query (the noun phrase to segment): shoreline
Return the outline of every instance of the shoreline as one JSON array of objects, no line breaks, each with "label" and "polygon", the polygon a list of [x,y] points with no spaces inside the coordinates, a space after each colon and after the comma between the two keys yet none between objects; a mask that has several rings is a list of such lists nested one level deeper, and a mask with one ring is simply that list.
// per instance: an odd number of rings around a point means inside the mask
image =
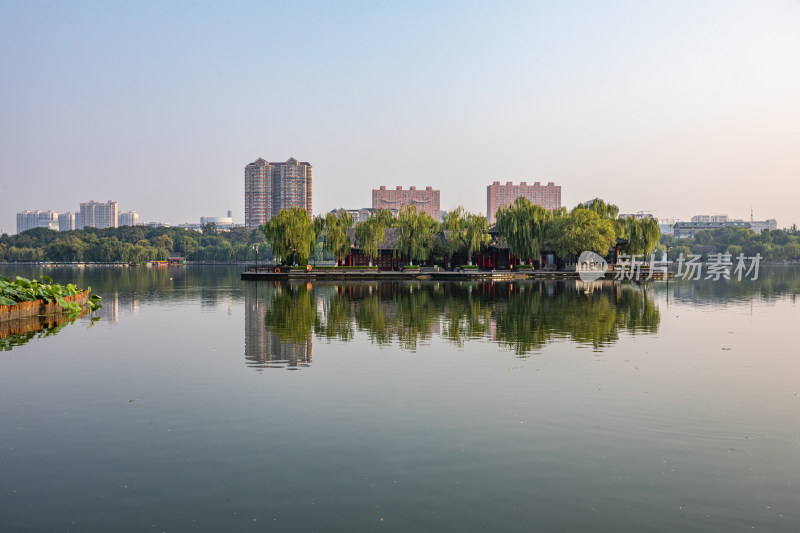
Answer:
[{"label": "shoreline", "polygon": [[[311,271],[267,272],[242,272],[241,279],[245,281],[272,280],[278,281],[293,280],[301,280],[308,281],[332,279],[339,280],[368,280],[372,281],[421,280],[455,281],[462,280],[517,280],[528,279],[551,280],[581,280],[579,272],[573,271],[544,271],[540,270],[528,271],[495,270],[491,271],[471,271],[451,272],[447,271],[433,272],[383,271],[370,270],[360,271]],[[619,272],[607,271],[599,279],[614,280]],[[663,281],[663,273],[655,271],[652,281]],[[632,281],[648,281],[643,271],[641,279]],[[667,279],[673,279],[671,271]]]}]

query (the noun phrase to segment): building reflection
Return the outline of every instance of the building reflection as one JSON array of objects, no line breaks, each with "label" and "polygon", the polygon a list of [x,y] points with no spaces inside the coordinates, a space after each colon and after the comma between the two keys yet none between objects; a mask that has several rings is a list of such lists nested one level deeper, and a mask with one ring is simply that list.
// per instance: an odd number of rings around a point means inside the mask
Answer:
[{"label": "building reflection", "polygon": [[[313,328],[316,316],[311,317],[309,311],[314,309],[313,293],[303,288],[301,292],[299,287],[254,283],[247,285],[245,293],[245,357],[248,365],[257,368],[280,368],[297,369],[310,364],[313,357]],[[302,320],[303,315],[307,320]]]},{"label": "building reflection", "polygon": [[112,293],[103,295],[102,306],[96,313],[96,316],[100,318],[103,322],[114,323],[118,323],[122,315],[136,315],[139,311],[139,299],[137,294],[125,294],[121,295],[118,291]]}]

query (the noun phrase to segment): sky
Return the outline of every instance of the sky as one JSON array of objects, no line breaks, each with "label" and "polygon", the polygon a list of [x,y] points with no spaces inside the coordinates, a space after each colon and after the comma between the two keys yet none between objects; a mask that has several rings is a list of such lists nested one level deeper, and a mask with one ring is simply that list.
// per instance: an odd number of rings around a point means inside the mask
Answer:
[{"label": "sky", "polygon": [[381,185],[440,189],[442,210],[459,207],[486,214],[486,187],[494,181],[554,182],[562,187],[562,203],[569,207],[597,196],[618,205],[622,212],[647,211],[663,219],[725,213],[734,218],[777,219],[780,228],[800,222],[800,1],[738,1],[392,2],[179,2],[0,1],[0,229],[16,232],[16,212],[26,210],[78,211],[80,202],[117,200],[120,210],[137,210],[140,222],[192,223],[233,210],[235,221],[244,222],[244,165],[256,159],[309,161],[314,167],[314,213],[371,206],[371,190]]}]

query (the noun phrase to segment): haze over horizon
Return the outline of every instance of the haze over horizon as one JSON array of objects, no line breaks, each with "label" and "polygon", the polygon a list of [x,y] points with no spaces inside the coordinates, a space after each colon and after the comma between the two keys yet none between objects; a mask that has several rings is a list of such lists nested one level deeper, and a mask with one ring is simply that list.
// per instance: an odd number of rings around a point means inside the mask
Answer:
[{"label": "haze over horizon", "polygon": [[28,209],[76,211],[80,202],[117,200],[120,210],[137,210],[141,221],[198,222],[201,216],[224,216],[229,208],[242,223],[244,166],[258,158],[283,162],[291,156],[314,165],[314,214],[337,208],[370,207],[372,188],[416,185],[441,190],[441,209],[464,208],[486,214],[486,187],[494,181],[556,182],[567,207],[595,197],[617,204],[622,212],[650,211],[660,218],[688,219],[695,214],[725,213],[734,218],[777,219],[779,228],[800,224],[797,203],[800,193],[800,2],[789,1],[493,3],[239,2],[48,3],[0,1],[0,96],[2,100],[0,158],[0,229],[14,234],[16,212]]}]

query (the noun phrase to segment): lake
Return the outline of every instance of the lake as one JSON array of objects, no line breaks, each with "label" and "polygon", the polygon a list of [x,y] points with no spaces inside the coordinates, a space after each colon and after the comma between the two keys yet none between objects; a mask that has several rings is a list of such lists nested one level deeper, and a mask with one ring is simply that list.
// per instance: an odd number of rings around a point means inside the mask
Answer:
[{"label": "lake", "polygon": [[763,266],[757,281],[677,281],[646,284],[576,281],[289,283],[240,281],[241,267],[119,268],[5,266],[0,275],[48,276],[91,288],[105,298],[96,322],[85,316],[61,330],[5,339],[0,360],[0,531],[106,531],[125,532],[314,531],[457,532],[482,531],[797,531],[800,527],[800,356],[797,346],[800,268]]}]

